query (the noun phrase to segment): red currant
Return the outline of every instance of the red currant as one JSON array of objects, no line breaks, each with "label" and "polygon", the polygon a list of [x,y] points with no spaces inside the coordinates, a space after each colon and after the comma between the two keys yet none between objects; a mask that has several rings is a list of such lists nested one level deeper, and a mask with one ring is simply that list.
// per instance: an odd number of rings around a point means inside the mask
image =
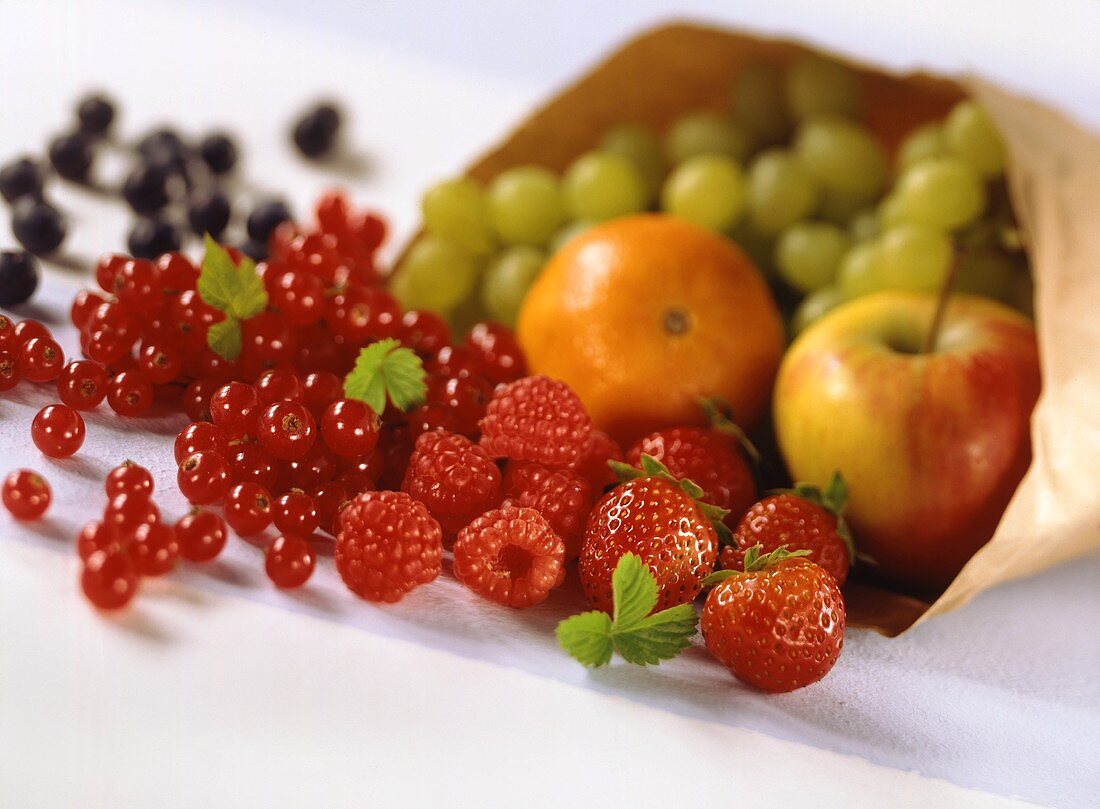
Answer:
[{"label": "red currant", "polygon": [[185,390],[183,396],[183,408],[186,415],[193,421],[208,421],[211,417],[209,404],[211,397],[216,390],[222,386],[222,382],[209,378],[201,378],[192,382]]},{"label": "red currant", "polygon": [[116,289],[115,278],[124,265],[129,261],[129,257],[115,254],[107,254],[100,257],[95,268],[96,281],[103,290],[113,294]]},{"label": "red currant", "polygon": [[438,402],[431,402],[422,405],[409,414],[408,423],[408,433],[414,439],[426,432],[437,430],[444,430],[450,432],[458,432],[458,420],[454,410]]},{"label": "red currant", "polygon": [[131,346],[109,328],[98,328],[91,332],[86,341],[82,343],[84,352],[88,358],[98,363],[106,365],[116,362],[126,354]]},{"label": "red currant", "polygon": [[265,553],[265,571],[269,579],[279,588],[289,589],[301,586],[310,578],[315,566],[315,557],[308,543],[299,536],[281,536],[272,541]]},{"label": "red currant", "polygon": [[137,368],[146,380],[155,385],[162,385],[174,381],[181,371],[182,365],[182,356],[179,352],[168,346],[163,346],[153,343],[146,343],[142,348],[138,357]]},{"label": "red currant", "polygon": [[16,357],[12,352],[5,350],[0,350],[0,391],[4,391],[9,390],[17,385],[21,378],[18,361]]},{"label": "red currant", "polygon": [[302,537],[309,536],[317,529],[319,522],[319,514],[312,497],[299,489],[293,489],[277,499],[273,514],[274,527],[282,533]]},{"label": "red currant", "polygon": [[198,270],[187,257],[179,253],[165,253],[158,257],[156,264],[160,274],[160,279],[165,291],[169,293],[178,293],[195,288],[199,274]]},{"label": "red currant", "polygon": [[88,601],[101,610],[115,610],[126,606],[136,595],[139,584],[139,576],[133,561],[128,555],[120,550],[98,550],[90,555],[85,563],[81,577],[81,586]]},{"label": "red currant", "polygon": [[64,354],[59,344],[50,337],[33,337],[23,344],[19,356],[19,365],[22,376],[27,379],[34,382],[48,382],[57,379],[65,363]]},{"label": "red currant", "polygon": [[335,482],[328,482],[314,489],[311,496],[319,517],[319,528],[335,536],[334,524],[340,510],[349,499],[347,491],[339,484]]},{"label": "red currant", "polygon": [[160,521],[153,523],[143,523],[134,531],[127,546],[127,551],[133,560],[139,575],[153,577],[167,574],[174,568],[180,555],[180,549],[175,530],[171,525]]},{"label": "red currant", "polygon": [[199,451],[211,450],[224,457],[229,456],[229,444],[224,432],[217,426],[209,422],[192,422],[177,434],[174,444],[174,457],[177,464],[181,463],[188,456]]},{"label": "red currant", "polygon": [[108,384],[107,393],[108,404],[116,413],[122,416],[134,417],[144,414],[153,403],[153,387],[136,371],[127,370],[115,375]]},{"label": "red currant", "polygon": [[77,293],[70,308],[70,320],[77,329],[84,329],[95,309],[107,300],[94,290],[83,289]]},{"label": "red currant", "polygon": [[337,472],[337,458],[322,442],[317,442],[303,457],[284,463],[284,470],[282,478],[287,488],[300,488],[304,490],[309,490],[333,479]]},{"label": "red currant", "polygon": [[121,539],[127,539],[140,525],[160,522],[160,511],[148,495],[134,492],[123,492],[113,496],[104,509],[103,522],[113,528]]},{"label": "red currant", "polygon": [[105,332],[128,350],[140,334],[141,322],[119,302],[108,301],[101,304],[92,311],[85,326],[86,330],[93,335],[97,332]]},{"label": "red currant", "polygon": [[177,476],[178,487],[183,495],[193,504],[207,504],[216,502],[224,498],[231,485],[231,477],[229,467],[222,455],[212,451],[199,451],[188,456],[179,466]]},{"label": "red currant", "polygon": [[353,399],[339,399],[328,407],[321,421],[321,432],[325,443],[332,452],[343,458],[354,458],[370,452],[377,444],[381,423],[377,414],[364,402]]},{"label": "red currant", "polygon": [[427,398],[428,403],[439,403],[453,409],[456,420],[456,431],[469,436],[475,436],[479,430],[478,424],[492,395],[493,385],[486,379],[478,374],[469,376],[435,377],[429,382]]},{"label": "red currant", "polygon": [[273,509],[271,496],[267,489],[255,483],[247,482],[235,485],[226,496],[223,509],[226,522],[239,536],[252,536],[265,530],[271,522]]},{"label": "red currant", "polygon": [[212,396],[209,404],[212,421],[223,430],[230,440],[238,439],[246,435],[255,435],[260,404],[256,389],[246,383],[238,382],[230,382],[217,390]]},{"label": "red currant", "polygon": [[274,276],[267,286],[270,305],[281,312],[290,324],[297,326],[309,325],[317,322],[325,311],[324,284],[318,277],[304,272],[286,271]]},{"label": "red currant", "polygon": [[130,259],[124,264],[115,277],[116,292],[120,303],[133,312],[146,313],[156,308],[163,296],[163,288],[158,269],[153,262],[145,259]]},{"label": "red currant", "polygon": [[0,314],[0,350],[10,350],[15,346],[14,323],[10,318],[4,315]]},{"label": "red currant", "polygon": [[277,488],[279,480],[279,466],[256,442],[242,442],[231,445],[227,458],[234,483],[253,482],[271,491]]},{"label": "red currant", "polygon": [[278,312],[266,311],[242,322],[242,347],[239,361],[249,374],[249,378],[256,378],[265,370],[291,364],[295,356],[295,339],[290,325]]},{"label": "red currant", "polygon": [[51,489],[45,479],[36,472],[26,469],[19,469],[7,474],[2,487],[2,496],[3,504],[12,515],[21,520],[32,520],[41,517],[49,507],[52,497]]},{"label": "red currant", "polygon": [[254,386],[260,403],[266,406],[281,401],[301,401],[303,394],[303,385],[294,371],[288,368],[280,368],[267,371],[257,379]]},{"label": "red currant", "polygon": [[266,408],[260,415],[257,434],[261,447],[274,458],[281,460],[292,460],[301,458],[310,450],[316,439],[316,425],[312,415],[304,405],[294,402],[279,402]]},{"label": "red currant", "polygon": [[224,548],[227,538],[227,530],[224,520],[214,512],[194,509],[175,524],[175,531],[181,555],[184,559],[194,562],[207,562],[217,557]]},{"label": "red currant", "polygon": [[77,537],[77,548],[78,554],[82,561],[86,561],[94,552],[102,550],[108,551],[117,550],[121,547],[118,541],[117,533],[113,527],[100,521],[92,521],[85,525]]},{"label": "red currant", "polygon": [[76,360],[67,364],[62,370],[57,382],[58,393],[63,403],[77,410],[93,410],[106,397],[108,382],[107,375],[101,364],[88,360]]},{"label": "red currant", "polygon": [[303,381],[301,401],[306,405],[317,420],[321,419],[330,404],[343,395],[343,385],[340,379],[335,374],[328,372],[309,373]]},{"label": "red currant", "polygon": [[331,373],[343,377],[352,366],[341,347],[334,341],[328,329],[320,325],[313,325],[297,332],[297,348],[294,360],[294,366],[302,375],[317,372]]},{"label": "red currant", "polygon": [[395,298],[383,290],[374,287],[351,286],[332,298],[325,318],[335,333],[351,344],[360,345],[372,340],[396,336],[401,329],[400,308]]},{"label": "red currant", "polygon": [[105,480],[105,488],[107,496],[111,498],[124,492],[151,497],[154,490],[154,483],[151,473],[145,468],[131,461],[127,460],[110,471]]},{"label": "red currant", "polygon": [[486,377],[494,384],[510,382],[525,376],[527,372],[525,358],[513,332],[503,324],[482,322],[474,325],[466,336],[466,343],[475,349],[480,356],[482,366]]},{"label": "red currant", "polygon": [[433,356],[441,349],[449,343],[451,338],[450,330],[443,318],[432,312],[427,311],[411,310],[403,315],[400,333],[400,338],[403,344],[412,348],[423,357]]},{"label": "red currant", "polygon": [[197,346],[206,346],[206,334],[211,325],[224,319],[223,313],[205,303],[195,289],[187,289],[179,294],[172,302],[169,311],[169,315],[182,341]]},{"label": "red currant", "polygon": [[478,375],[486,376],[484,367],[481,357],[477,351],[467,344],[458,344],[441,348],[437,354],[425,363],[425,370],[432,375],[445,377]]},{"label": "red currant", "polygon": [[341,473],[335,478],[335,482],[342,486],[349,498],[353,498],[363,492],[375,489],[375,480],[360,470],[350,469]]},{"label": "red currant", "polygon": [[24,319],[15,324],[12,331],[12,347],[19,350],[25,343],[34,338],[50,338],[51,334],[45,325],[36,320],[30,319]]},{"label": "red currant", "polygon": [[67,458],[78,450],[84,442],[85,434],[84,420],[77,411],[63,404],[45,406],[41,409],[32,421],[31,436],[36,447],[45,455],[55,458]]}]

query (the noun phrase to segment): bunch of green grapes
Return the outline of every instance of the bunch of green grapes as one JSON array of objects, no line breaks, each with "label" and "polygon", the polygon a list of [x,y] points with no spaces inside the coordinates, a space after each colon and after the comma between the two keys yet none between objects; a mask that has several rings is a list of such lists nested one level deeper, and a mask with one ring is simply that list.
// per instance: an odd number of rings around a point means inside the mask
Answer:
[{"label": "bunch of green grapes", "polygon": [[862,101],[858,76],[846,66],[811,53],[783,68],[768,64],[749,65],[735,77],[726,111],[695,111],[672,122],[663,133],[639,124],[621,124],[606,132],[595,150],[579,156],[561,176],[536,165],[508,169],[486,186],[468,178],[445,181],[429,189],[422,202],[426,235],[410,250],[394,276],[393,289],[407,308],[429,308],[457,319],[486,315],[512,325],[525,295],[550,254],[594,223],[645,210],[660,210],[729,236],[751,255],[776,288],[780,302],[789,310],[794,334],[843,301],[883,289],[937,291],[956,262],[959,289],[1025,305],[1030,296],[1018,246],[1009,244],[1014,227],[1003,184],[1004,149],[990,117],[973,100],[959,103],[944,121],[919,127],[906,138],[892,158],[860,120]]}]

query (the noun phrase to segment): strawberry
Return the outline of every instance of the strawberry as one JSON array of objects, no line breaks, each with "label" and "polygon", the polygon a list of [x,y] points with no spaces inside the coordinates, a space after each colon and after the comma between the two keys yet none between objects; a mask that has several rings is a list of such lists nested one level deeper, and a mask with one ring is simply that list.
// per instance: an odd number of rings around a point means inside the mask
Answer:
[{"label": "strawberry", "polygon": [[830,671],[838,658],[843,645],[845,618],[844,599],[834,577],[798,552],[792,554],[781,548],[763,556],[755,546],[746,553],[743,572],[724,570],[709,576],[706,583],[716,585],[708,595],[702,612],[701,629],[708,652],[727,667],[737,678],[760,690],[776,693],[792,691],[818,681]]},{"label": "strawberry", "polygon": [[754,505],[745,513],[733,533],[734,544],[721,550],[721,567],[728,569],[740,569],[742,557],[749,548],[759,545],[765,555],[781,547],[808,551],[810,559],[832,574],[839,585],[843,586],[855,556],[855,551],[851,534],[842,515],[847,496],[847,486],[838,472],[824,491],[810,484],[797,484],[793,489],[768,496]]},{"label": "strawberry", "polygon": [[634,553],[650,569],[658,584],[657,610],[691,602],[701,591],[703,580],[713,569],[718,554],[718,537],[714,522],[720,524],[725,511],[697,501],[702,491],[693,482],[676,480],[658,461],[643,455],[643,472],[623,464],[613,465],[620,473],[634,478],[613,489],[598,502],[589,516],[579,561],[579,571],[583,590],[588,601],[596,609],[611,613],[613,609],[612,575],[623,554]]}]

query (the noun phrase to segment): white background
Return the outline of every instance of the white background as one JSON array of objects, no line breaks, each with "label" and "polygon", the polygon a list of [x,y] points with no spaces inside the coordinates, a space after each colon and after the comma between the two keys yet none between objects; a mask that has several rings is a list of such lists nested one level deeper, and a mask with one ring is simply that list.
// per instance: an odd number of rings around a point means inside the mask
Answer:
[{"label": "white background", "polygon": [[[825,803],[964,805],[998,802],[926,777],[1053,804],[1084,807],[1100,788],[1092,762],[1100,740],[1096,580],[1100,564],[1096,557],[990,593],[968,608],[895,641],[852,631],[837,671],[817,687],[777,699],[749,693],[697,652],[653,672],[618,667],[588,676],[548,641],[554,610],[521,618],[477,602],[446,582],[392,610],[351,601],[325,569],[300,597],[276,593],[262,583],[256,549],[238,542],[221,565],[151,588],[125,621],[104,621],[85,608],[75,592],[70,537],[98,504],[101,475],[124,453],[150,465],[162,489],[171,489],[170,421],[121,423],[106,413],[89,418],[89,444],[75,460],[49,463],[25,446],[27,422],[47,396],[26,387],[0,403],[1,465],[35,465],[54,483],[58,501],[49,521],[30,530],[0,521],[0,806],[153,805],[185,806],[397,803],[450,799],[471,805],[549,805],[571,800],[655,803],[679,797],[786,806],[812,784],[824,791]],[[418,190],[479,152],[539,99],[642,21],[664,16],[656,4],[478,4],[241,2],[244,17],[215,5],[37,4],[0,0],[0,160],[57,130],[78,90],[103,83],[121,98],[129,134],[171,116],[196,131],[219,122],[248,132],[247,171],[258,186],[288,190],[301,212],[324,186],[348,176],[295,163],[283,144],[285,122],[302,103],[325,89],[347,100],[354,113],[353,145],[370,167],[349,181],[358,199],[382,206],[404,233],[414,224]],[[722,17],[775,32],[795,32],[900,66],[921,62],[943,69],[974,69],[1051,98],[1084,119],[1100,121],[1095,50],[1084,41],[1098,14],[1083,3],[1022,6],[1011,13],[982,4],[954,7],[745,3]],[[74,217],[69,251],[78,264],[120,244],[129,217],[82,193],[64,192],[57,198]],[[64,305],[84,275],[54,269],[33,313],[64,329]],[[178,514],[183,504],[168,491],[161,507]]]}]

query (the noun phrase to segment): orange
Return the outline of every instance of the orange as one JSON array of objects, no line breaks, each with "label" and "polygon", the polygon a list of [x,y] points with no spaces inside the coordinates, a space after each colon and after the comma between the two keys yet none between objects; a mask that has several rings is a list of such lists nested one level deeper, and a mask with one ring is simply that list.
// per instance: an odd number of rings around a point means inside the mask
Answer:
[{"label": "orange", "polygon": [[748,428],[766,406],[785,344],[782,321],[766,283],[749,258],[728,239],[681,220],[656,213],[620,218],[594,227],[575,238],[554,255],[530,289],[519,314],[517,332],[531,371],[566,381],[583,400],[597,426],[624,443],[663,427],[703,422],[698,398],[719,395],[728,401],[738,422]]}]

